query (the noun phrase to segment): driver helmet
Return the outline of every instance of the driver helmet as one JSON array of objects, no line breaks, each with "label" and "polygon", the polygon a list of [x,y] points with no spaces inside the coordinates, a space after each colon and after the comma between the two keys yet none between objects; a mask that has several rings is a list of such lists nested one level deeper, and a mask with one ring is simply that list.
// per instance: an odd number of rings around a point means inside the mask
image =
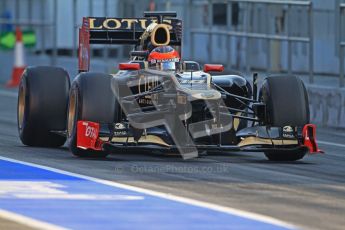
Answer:
[{"label": "driver helmet", "polygon": [[165,71],[176,71],[176,70],[180,61],[180,56],[178,52],[170,46],[161,46],[153,49],[149,55],[148,60],[150,67],[158,70]]}]

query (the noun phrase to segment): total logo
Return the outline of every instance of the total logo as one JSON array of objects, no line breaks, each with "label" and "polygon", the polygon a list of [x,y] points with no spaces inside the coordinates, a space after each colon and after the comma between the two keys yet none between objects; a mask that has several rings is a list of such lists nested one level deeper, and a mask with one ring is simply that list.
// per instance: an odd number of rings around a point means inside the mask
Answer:
[{"label": "total logo", "polygon": [[290,126],[287,126],[283,127],[283,134],[282,132],[283,138],[294,138],[294,131],[292,127]]},{"label": "total logo", "polygon": [[116,123],[114,127],[115,127],[116,130],[118,130],[121,129],[119,130],[126,129],[125,125],[122,123]]},{"label": "total logo", "polygon": [[120,123],[116,123],[114,126],[114,136],[127,136],[127,129],[125,125],[126,124]]}]

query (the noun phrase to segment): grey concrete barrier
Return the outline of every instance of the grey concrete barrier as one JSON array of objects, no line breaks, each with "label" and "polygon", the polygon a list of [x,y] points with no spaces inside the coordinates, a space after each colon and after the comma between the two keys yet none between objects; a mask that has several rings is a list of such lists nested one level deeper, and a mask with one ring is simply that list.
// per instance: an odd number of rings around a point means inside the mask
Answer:
[{"label": "grey concrete barrier", "polygon": [[316,85],[306,85],[308,91],[309,97],[310,112],[311,122],[322,126],[323,127],[328,127],[345,128],[345,88],[341,88],[331,87]]}]

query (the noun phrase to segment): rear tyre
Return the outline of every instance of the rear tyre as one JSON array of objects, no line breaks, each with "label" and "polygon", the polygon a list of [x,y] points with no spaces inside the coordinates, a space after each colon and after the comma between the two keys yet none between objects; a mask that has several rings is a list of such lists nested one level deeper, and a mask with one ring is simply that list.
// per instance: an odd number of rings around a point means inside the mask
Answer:
[{"label": "rear tyre", "polygon": [[50,131],[66,131],[66,122],[68,95],[70,85],[68,73],[62,68],[46,66],[41,66],[39,67],[28,67],[23,74],[19,88],[17,110],[17,121],[19,136],[22,143],[29,146],[46,147],[58,147],[63,145],[67,138]]},{"label": "rear tyre", "polygon": [[[282,127],[286,126],[297,127],[302,127],[309,123],[309,105],[307,92],[302,80],[295,76],[273,76],[265,79],[262,87],[260,91],[260,100],[266,104],[266,125],[276,127]],[[289,150],[283,151],[271,150],[264,153],[269,160],[276,161],[295,161],[303,158],[308,151],[305,149],[301,149],[294,151]]]},{"label": "rear tyre", "polygon": [[119,106],[116,100],[115,94],[111,91],[111,76],[103,73],[81,73],[75,79],[72,84],[69,96],[68,117],[67,128],[69,147],[71,151],[75,156],[93,158],[105,158],[109,153],[105,151],[85,150],[77,148],[77,122],[80,120],[91,121],[101,123],[112,123],[120,119],[117,115],[119,111]]}]

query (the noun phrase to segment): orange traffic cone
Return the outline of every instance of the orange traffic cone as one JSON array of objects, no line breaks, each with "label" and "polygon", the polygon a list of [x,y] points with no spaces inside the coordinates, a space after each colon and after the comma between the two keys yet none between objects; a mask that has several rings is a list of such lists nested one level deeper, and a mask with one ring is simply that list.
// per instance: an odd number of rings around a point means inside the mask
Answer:
[{"label": "orange traffic cone", "polygon": [[16,27],[16,41],[14,53],[14,64],[12,72],[12,76],[11,78],[6,84],[7,87],[17,87],[20,83],[21,77],[26,67],[24,63],[24,48],[22,40],[22,33],[19,27]]}]

